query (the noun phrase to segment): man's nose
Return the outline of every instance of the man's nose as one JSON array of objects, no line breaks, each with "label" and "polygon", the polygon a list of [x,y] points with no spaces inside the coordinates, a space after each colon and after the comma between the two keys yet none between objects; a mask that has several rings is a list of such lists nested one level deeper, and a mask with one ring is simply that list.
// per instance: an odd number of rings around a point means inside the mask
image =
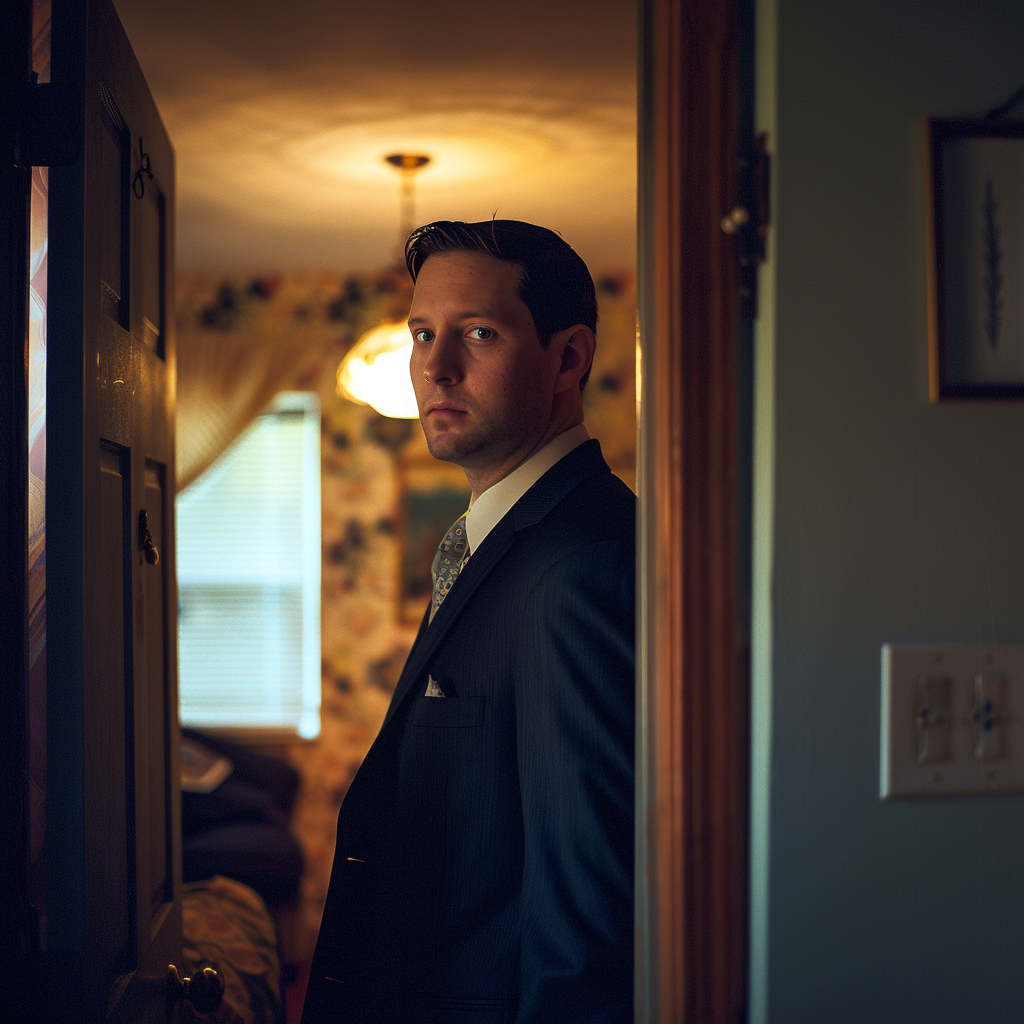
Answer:
[{"label": "man's nose", "polygon": [[429,384],[456,384],[462,379],[462,372],[458,339],[453,332],[438,332],[431,345],[429,354],[423,366],[423,377]]}]

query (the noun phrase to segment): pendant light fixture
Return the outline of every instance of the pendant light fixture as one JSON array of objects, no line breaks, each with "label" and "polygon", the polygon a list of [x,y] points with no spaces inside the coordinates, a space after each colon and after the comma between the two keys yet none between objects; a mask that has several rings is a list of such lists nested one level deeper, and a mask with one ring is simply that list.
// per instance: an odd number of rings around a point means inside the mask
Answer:
[{"label": "pendant light fixture", "polygon": [[[418,410],[409,372],[412,343],[407,324],[401,319],[391,319],[383,322],[360,338],[342,361],[337,372],[337,390],[339,394],[359,404],[369,405],[382,415],[394,418],[418,418]],[[404,273],[404,244],[415,225],[415,194],[414,175],[429,163],[431,158],[423,154],[396,153],[384,157],[385,161],[400,172],[400,236],[395,262]]]}]

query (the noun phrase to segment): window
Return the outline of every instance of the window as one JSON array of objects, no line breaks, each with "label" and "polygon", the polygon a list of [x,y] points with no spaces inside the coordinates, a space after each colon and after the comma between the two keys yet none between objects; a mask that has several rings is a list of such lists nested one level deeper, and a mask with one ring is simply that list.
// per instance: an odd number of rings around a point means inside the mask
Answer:
[{"label": "window", "polygon": [[316,737],[320,728],[320,409],[315,393],[283,392],[214,465],[177,498],[177,550],[180,719],[184,725],[268,740]]}]

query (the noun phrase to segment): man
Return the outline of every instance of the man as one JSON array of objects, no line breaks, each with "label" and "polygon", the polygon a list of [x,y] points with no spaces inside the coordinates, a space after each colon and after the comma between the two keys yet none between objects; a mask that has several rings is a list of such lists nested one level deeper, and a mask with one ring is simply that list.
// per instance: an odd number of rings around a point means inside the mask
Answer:
[{"label": "man", "polygon": [[583,425],[582,390],[593,360],[597,312],[594,286],[583,260],[554,232],[517,221],[474,223],[438,222],[414,231],[405,250],[415,289],[409,321],[414,343],[410,369],[431,454],[462,466],[474,495],[468,515],[450,529],[435,558],[435,591],[381,729],[341,807],[333,872],[302,1020],[430,1024],[632,1022],[632,937],[635,498],[608,468]]}]

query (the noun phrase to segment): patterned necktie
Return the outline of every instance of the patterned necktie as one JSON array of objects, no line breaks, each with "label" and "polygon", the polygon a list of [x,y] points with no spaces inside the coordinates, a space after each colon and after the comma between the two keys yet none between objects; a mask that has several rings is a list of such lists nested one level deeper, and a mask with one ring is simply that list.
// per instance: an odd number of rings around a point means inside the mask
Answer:
[{"label": "patterned necktie", "polygon": [[468,551],[468,543],[465,526],[467,514],[463,514],[451,527],[441,542],[432,564],[433,591],[429,619],[431,621],[456,579],[462,567]]}]

